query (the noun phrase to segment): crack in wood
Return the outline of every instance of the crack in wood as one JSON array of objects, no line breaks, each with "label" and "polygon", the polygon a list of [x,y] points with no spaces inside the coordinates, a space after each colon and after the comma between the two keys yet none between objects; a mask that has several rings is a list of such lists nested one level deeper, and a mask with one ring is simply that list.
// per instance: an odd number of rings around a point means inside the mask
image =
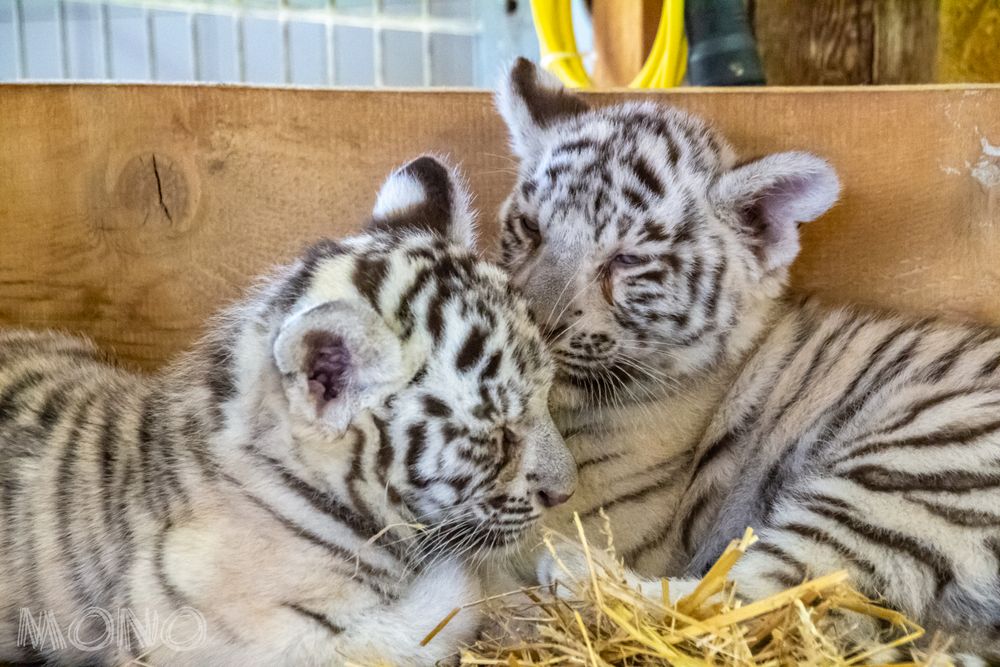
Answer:
[{"label": "crack in wood", "polygon": [[173,219],[168,207],[164,200],[161,178],[160,175],[155,154],[152,154],[152,163],[154,175],[156,181],[159,204],[162,210],[170,223],[173,223]]}]

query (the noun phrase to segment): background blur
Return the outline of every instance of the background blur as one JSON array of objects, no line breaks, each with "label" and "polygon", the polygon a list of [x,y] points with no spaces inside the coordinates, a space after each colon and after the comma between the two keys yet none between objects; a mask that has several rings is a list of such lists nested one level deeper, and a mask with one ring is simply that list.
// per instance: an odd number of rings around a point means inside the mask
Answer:
[{"label": "background blur", "polygon": [[[187,82],[237,82],[318,86],[492,86],[502,63],[518,55],[537,58],[538,52],[528,1],[479,0],[0,0],[0,81],[27,80],[98,80]],[[579,40],[586,49],[588,24],[582,2],[575,2]]]},{"label": "background blur", "polygon": [[[493,86],[501,64],[520,54],[537,60],[539,51],[529,0],[0,0],[0,81],[91,80],[189,82],[193,81],[316,86]],[[742,9],[769,85],[808,85],[1000,81],[1000,0],[742,0]],[[600,86],[626,84],[642,65],[655,34],[664,0],[572,0],[577,46]],[[709,33],[721,23],[710,13],[733,0],[686,0],[688,8],[700,7],[700,29]]]}]

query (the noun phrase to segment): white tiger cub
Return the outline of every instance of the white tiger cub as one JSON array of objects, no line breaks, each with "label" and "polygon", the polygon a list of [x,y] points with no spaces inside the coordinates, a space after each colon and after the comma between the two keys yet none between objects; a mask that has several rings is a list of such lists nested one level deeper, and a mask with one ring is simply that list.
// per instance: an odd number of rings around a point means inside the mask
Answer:
[{"label": "white tiger cub", "polygon": [[[494,548],[516,542],[548,507],[564,501],[574,490],[575,466],[546,409],[553,370],[537,327],[500,268],[477,259],[471,249],[474,225],[464,190],[445,165],[423,156],[392,174],[379,196],[373,221],[362,235],[320,243],[228,312],[194,350],[153,377],[143,377],[112,367],[87,341],[51,333],[6,332],[0,341],[0,660],[42,660],[54,664],[123,664],[138,658],[155,665],[237,665],[434,664],[474,637],[480,620],[472,609],[461,612],[426,648],[419,641],[450,612],[481,595],[471,564]],[[171,623],[165,636],[146,636],[150,614]]]},{"label": "white tiger cub", "polygon": [[[553,413],[578,463],[580,482],[577,496],[550,518],[564,527],[571,511],[579,511],[596,535],[600,507],[609,512],[619,554],[643,576],[700,576],[730,541],[752,525],[762,538],[733,571],[740,592],[750,598],[767,595],[811,576],[846,568],[857,586],[933,628],[958,636],[958,649],[971,647],[996,657],[1000,646],[1000,330],[844,308],[830,308],[784,296],[788,269],[799,248],[797,225],[820,217],[838,199],[839,181],[826,161],[797,151],[739,163],[725,140],[703,122],[679,110],[647,102],[592,108],[523,59],[515,65],[498,93],[498,106],[510,129],[514,153],[521,160],[518,183],[501,210],[502,261],[531,302],[559,363]],[[559,574],[547,558],[538,571],[546,581]]]}]

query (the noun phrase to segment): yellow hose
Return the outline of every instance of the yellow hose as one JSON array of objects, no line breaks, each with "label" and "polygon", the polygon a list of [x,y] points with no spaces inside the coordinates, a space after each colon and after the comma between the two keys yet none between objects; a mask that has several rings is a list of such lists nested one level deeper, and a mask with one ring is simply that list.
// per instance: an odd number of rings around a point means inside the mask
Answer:
[{"label": "yellow hose", "polygon": [[[570,0],[532,0],[531,7],[541,52],[541,64],[570,88],[592,88],[593,83],[584,66],[575,41]],[[677,86],[682,82],[686,71],[687,47],[683,26],[684,7],[683,0],[663,0],[663,7],[656,35],[650,52],[640,71],[628,86],[634,88],[664,88]]]}]

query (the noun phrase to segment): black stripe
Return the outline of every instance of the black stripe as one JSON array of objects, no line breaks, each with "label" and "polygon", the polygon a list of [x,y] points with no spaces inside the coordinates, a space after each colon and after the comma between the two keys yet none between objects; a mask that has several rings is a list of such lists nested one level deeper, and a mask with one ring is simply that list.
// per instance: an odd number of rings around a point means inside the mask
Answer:
[{"label": "black stripe", "polygon": [[626,551],[623,556],[625,563],[636,563],[646,553],[658,547],[668,538],[675,526],[673,519],[675,517],[658,516],[649,518],[650,524],[647,528],[653,525],[653,521],[661,521],[660,525],[655,532],[646,535],[643,540]]},{"label": "black stripe", "polygon": [[982,368],[980,369],[979,376],[981,378],[991,375],[1000,367],[1000,355],[997,356],[983,364]]},{"label": "black stripe", "polygon": [[418,465],[421,457],[426,446],[426,424],[421,422],[410,425],[407,431],[407,439],[408,447],[406,457],[406,463],[409,482],[419,488],[423,488],[427,486],[428,482],[422,475],[418,469]]},{"label": "black stripe", "polygon": [[37,420],[40,426],[44,431],[49,432],[54,427],[60,416],[64,413],[66,406],[66,399],[73,389],[75,385],[68,383],[60,383],[48,393],[37,413]]},{"label": "black stripe", "polygon": [[596,150],[600,148],[600,144],[595,139],[588,137],[584,137],[575,140],[560,144],[552,152],[553,159],[563,153],[570,153],[574,154],[585,150],[592,149]]},{"label": "black stripe", "polygon": [[545,174],[546,179],[549,181],[550,186],[554,185],[558,178],[569,171],[572,164],[571,162],[559,162],[561,163],[552,164],[546,169]]},{"label": "black stripe", "polygon": [[965,427],[956,427],[950,425],[933,432],[901,439],[872,442],[855,450],[849,452],[839,460],[846,461],[890,449],[905,447],[923,448],[956,445],[965,445],[1000,431],[1000,419],[980,425]]},{"label": "black stripe", "polygon": [[227,341],[215,339],[208,342],[206,350],[207,354],[207,363],[205,369],[205,383],[217,405],[236,397],[236,392],[235,380],[231,366],[232,352]]},{"label": "black stripe", "polygon": [[374,415],[372,418],[377,430],[378,438],[378,444],[376,456],[376,466],[375,470],[380,486],[384,487],[390,492],[390,499],[394,502],[398,502],[398,494],[390,483],[388,478],[389,470],[394,460],[395,453],[392,447],[386,421]]},{"label": "black stripe", "polygon": [[631,492],[616,496],[579,514],[582,519],[598,515],[603,507],[606,512],[618,505],[642,500],[647,496],[658,491],[667,490],[671,488],[670,482],[675,478],[679,471],[672,470],[670,475],[657,477],[654,480]]},{"label": "black stripe", "polygon": [[872,491],[881,492],[894,492],[919,490],[923,492],[967,493],[973,491],[1000,487],[1000,472],[986,472],[962,470],[938,470],[932,473],[914,473],[895,470],[875,465],[861,465],[840,475]]},{"label": "black stripe", "polygon": [[[376,579],[381,579],[397,578],[394,574],[360,558],[360,555],[323,538],[283,515],[242,487],[238,481],[226,475],[226,480],[240,488],[244,496],[251,502],[273,518],[278,523],[293,535],[325,550],[340,560],[343,567],[337,571],[342,576],[363,581],[375,590],[387,595],[392,595],[391,589],[383,588]],[[367,577],[358,577],[362,574]]]},{"label": "black stripe", "polygon": [[39,371],[29,371],[5,387],[0,395],[0,421],[17,419],[18,414],[18,403],[22,393],[39,385],[42,380],[46,378],[46,373]]},{"label": "black stripe", "polygon": [[358,291],[371,305],[375,311],[381,313],[379,299],[382,285],[388,274],[388,264],[384,258],[361,257],[356,260],[356,264],[352,278],[354,284]]},{"label": "black stripe", "polygon": [[78,507],[76,495],[79,488],[74,481],[81,477],[75,467],[85,444],[79,441],[90,410],[98,397],[92,393],[84,396],[73,414],[72,427],[64,443],[57,474],[54,502],[58,529],[57,536],[60,552],[60,558],[67,568],[67,581],[73,596],[84,608],[98,602],[83,580],[85,566],[79,561],[83,551],[75,544],[73,525],[73,511]]},{"label": "black stripe", "polygon": [[899,532],[880,526],[873,525],[858,519],[849,512],[817,503],[808,503],[805,509],[836,522],[841,526],[868,541],[907,555],[915,561],[924,565],[930,569],[936,579],[936,591],[939,596],[945,586],[952,581],[954,577],[950,563],[946,556],[924,542]]},{"label": "black stripe", "polygon": [[[901,336],[913,328],[911,324],[907,323],[899,326],[887,335],[873,348],[872,352],[868,354],[868,361],[863,365],[861,369],[855,376],[842,395],[841,403],[846,403],[854,393],[863,380],[867,377],[882,359],[894,342]],[[876,377],[881,377],[882,373],[875,373]]]},{"label": "black stripe", "polygon": [[431,268],[424,267],[419,270],[405,293],[400,298],[399,305],[396,312],[396,317],[404,326],[403,338],[409,338],[415,328],[414,318],[412,312],[412,305],[433,275]]},{"label": "black stripe", "polygon": [[426,327],[431,334],[435,347],[441,342],[444,330],[444,308],[451,296],[451,288],[444,283],[438,283],[436,291],[430,299],[428,305],[426,315]]},{"label": "black stripe", "polygon": [[941,393],[916,403],[910,407],[907,413],[891,424],[879,430],[876,434],[888,434],[911,424],[926,411],[942,404],[954,398],[966,397],[983,392],[993,394],[996,390],[980,390],[969,388],[962,388]]},{"label": "black stripe", "polygon": [[[718,491],[713,483],[696,499],[687,505],[686,514],[677,521],[681,526],[681,542],[686,552],[690,554],[694,552],[694,526],[706,511],[716,505],[709,500],[714,496],[718,496]],[[704,573],[698,573],[699,577]]]},{"label": "black stripe", "polygon": [[722,281],[728,267],[725,257],[723,256],[718,265],[711,271],[711,284],[704,309],[705,317],[709,319],[714,319],[717,315],[720,298],[723,292],[722,285]]},{"label": "black stripe", "polygon": [[502,357],[501,351],[497,350],[490,357],[487,363],[480,374],[480,381],[487,380],[494,378],[497,374],[501,365]]},{"label": "black stripe", "polygon": [[764,579],[770,579],[778,584],[782,589],[791,588],[800,584],[803,583],[803,580],[787,573],[782,571],[767,571],[758,576]]},{"label": "black stripe", "polygon": [[537,185],[532,179],[527,179],[522,182],[520,190],[523,198],[526,199],[530,199],[533,194],[537,191]]},{"label": "black stripe", "polygon": [[206,428],[198,414],[193,412],[186,415],[181,430],[182,441],[192,455],[201,472],[207,480],[212,481],[218,477],[218,465],[211,453],[210,446],[207,441],[205,432]]},{"label": "black stripe", "polygon": [[[694,465],[691,477],[693,481],[716,459],[725,452],[729,451],[739,444],[741,434],[736,432],[740,425],[734,425],[728,431],[718,438],[703,452]],[[741,420],[741,424],[745,421],[754,421],[752,417],[746,420]]]},{"label": "black stripe", "polygon": [[120,575],[113,585],[113,591],[121,593],[126,602],[130,591],[126,585],[128,570],[132,565],[132,560],[135,550],[135,533],[130,521],[130,514],[135,498],[136,482],[134,481],[135,463],[134,459],[125,457],[124,449],[120,448],[119,453],[122,457],[122,471],[115,495],[116,501],[116,529],[118,541]]},{"label": "black stripe", "polygon": [[825,356],[832,344],[845,330],[840,327],[834,327],[818,345],[805,371],[801,377],[796,390],[790,392],[788,399],[777,412],[779,418],[784,415],[804,396],[814,375],[825,358]]},{"label": "black stripe", "polygon": [[179,464],[178,445],[174,437],[172,426],[171,417],[163,406],[155,435],[155,440],[153,452],[157,461],[157,477],[163,480],[165,486],[164,495],[169,499],[166,507],[168,511],[176,504],[186,507],[190,501],[187,490],[181,480],[179,474]]},{"label": "black stripe", "polygon": [[358,537],[363,540],[368,540],[375,536],[381,529],[379,525],[361,515],[355,508],[350,507],[330,493],[317,488],[294,474],[279,461],[261,453],[253,451],[256,458],[266,464],[270,470],[277,474],[285,487],[307,502],[316,510],[332,518],[347,527]]},{"label": "black stripe", "polygon": [[632,164],[632,168],[640,183],[656,197],[662,197],[665,193],[665,189],[663,184],[657,176],[654,170],[642,155],[636,155]]},{"label": "black stripe", "polygon": [[[589,458],[580,460],[577,465],[578,472],[581,472],[587,468],[597,465],[620,459],[625,456],[625,452],[618,451],[620,452],[613,452],[605,453]],[[564,437],[568,439],[570,435],[564,433]]]},{"label": "black stripe", "polygon": [[[845,560],[845,566],[861,569],[870,579],[873,585],[867,586],[865,592],[871,595],[878,595],[883,593],[889,588],[885,579],[879,572],[875,565],[863,555],[832,535],[828,532],[816,526],[799,523],[791,523],[776,527],[780,530],[792,533],[816,543],[829,547],[840,555]],[[855,580],[855,584],[862,584]]]},{"label": "black stripe", "polygon": [[809,573],[809,569],[806,564],[797,559],[781,548],[770,542],[762,541],[752,547],[751,553],[755,553],[764,554],[792,568],[795,572],[795,582],[792,586],[803,583],[806,579]]},{"label": "black stripe", "polygon": [[[101,497],[106,540],[117,546],[112,537],[113,529],[117,523],[114,504],[115,494],[114,490],[115,466],[121,464],[122,453],[119,441],[117,424],[119,417],[114,397],[107,397],[98,441],[99,459],[99,482],[101,489]],[[123,553],[117,547],[111,550],[117,554],[117,567],[119,572],[124,568]]]},{"label": "black stripe", "polygon": [[331,622],[326,616],[308,609],[300,605],[293,603],[285,603],[286,607],[314,621],[326,629],[332,634],[337,635],[342,633],[346,630],[344,628]]},{"label": "black stripe", "polygon": [[646,203],[642,195],[634,189],[626,186],[622,188],[622,194],[633,208],[641,210],[645,209]]},{"label": "black stripe", "polygon": [[165,488],[159,484],[156,476],[157,468],[155,461],[156,454],[154,450],[157,445],[154,434],[158,419],[156,412],[155,396],[147,395],[142,403],[140,411],[140,422],[138,428],[138,449],[140,456],[139,466],[142,479],[143,495],[148,508],[155,517],[163,518],[169,513],[170,505],[170,499]]},{"label": "black stripe", "polygon": [[[879,348],[876,355],[861,370],[841,397],[831,419],[826,424],[823,437],[817,439],[809,451],[809,455],[818,455],[817,451],[823,450],[835,442],[841,431],[853,418],[857,416],[872,399],[880,395],[879,390],[886,388],[907,368],[921,340],[921,335],[915,335],[906,346],[881,368],[876,368],[876,359],[881,358],[898,336],[890,335]],[[856,388],[870,374],[877,379],[877,385],[855,395]],[[918,328],[907,326],[908,330]],[[809,429],[816,427],[815,422]]]},{"label": "black stripe", "polygon": [[169,578],[165,570],[164,555],[164,548],[168,533],[172,526],[168,521],[159,532],[155,541],[153,557],[154,574],[158,584],[167,595],[175,610],[187,607],[193,607],[190,601],[176,586]]},{"label": "black stripe", "polygon": [[907,494],[906,499],[923,507],[929,512],[953,524],[964,527],[983,528],[1000,527],[1000,515],[988,511],[956,507],[932,501],[922,499],[911,494]]},{"label": "black stripe", "polygon": [[326,259],[347,253],[345,248],[335,241],[325,239],[319,241],[305,250],[301,265],[297,268],[277,292],[272,303],[274,308],[282,312],[288,312],[307,290],[319,265]]},{"label": "black stripe", "polygon": [[989,536],[985,542],[987,547],[989,548],[993,555],[997,566],[997,575],[1000,579],[1000,537],[996,536]]},{"label": "black stripe", "polygon": [[488,337],[488,333],[478,326],[473,326],[457,356],[456,361],[456,368],[461,372],[467,372],[478,362],[484,352],[485,344]]},{"label": "black stripe", "polygon": [[423,398],[424,410],[430,416],[440,418],[449,418],[452,414],[452,410],[444,401],[430,394],[426,394]]},{"label": "black stripe", "polygon": [[937,382],[944,378],[959,360],[962,354],[968,351],[970,344],[978,339],[982,339],[984,335],[983,330],[974,330],[969,332],[951,349],[932,362],[925,371],[927,381],[932,382]]},{"label": "black stripe", "polygon": [[[88,511],[86,519],[88,534],[81,551],[89,553],[91,570],[97,572],[96,580],[105,585],[105,589],[99,593],[109,594],[110,586],[106,586],[106,582],[112,582],[120,573],[119,568],[113,565],[110,573],[105,556],[109,551],[113,554],[117,551],[111,538],[110,523],[105,521],[104,525],[97,525],[98,517],[92,517]],[[87,425],[96,431],[87,440],[87,444],[94,444],[93,436],[102,437],[107,427],[107,422],[115,417],[112,406],[114,398],[111,394],[104,393],[100,398],[103,402],[98,421],[94,422],[88,419]],[[96,466],[96,484],[101,490],[102,509],[106,519],[110,492],[104,479],[105,465],[103,443],[99,441],[94,462]],[[86,476],[85,472],[81,471],[79,476]]]}]

